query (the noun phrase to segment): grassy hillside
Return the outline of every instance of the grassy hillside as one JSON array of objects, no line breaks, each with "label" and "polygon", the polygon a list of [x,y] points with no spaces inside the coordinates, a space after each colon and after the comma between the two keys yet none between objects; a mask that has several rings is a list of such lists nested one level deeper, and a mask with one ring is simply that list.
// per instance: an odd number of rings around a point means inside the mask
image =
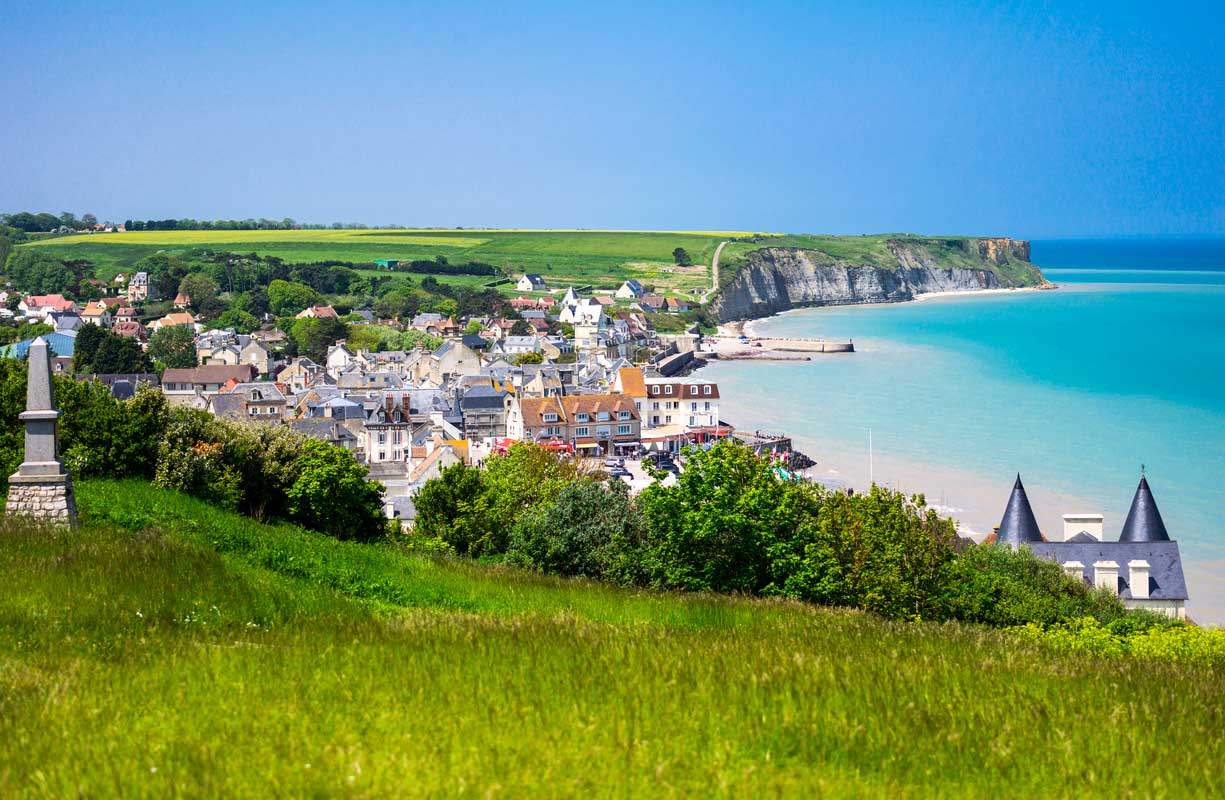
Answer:
[{"label": "grassy hillside", "polygon": [[[359,263],[383,259],[431,259],[441,254],[456,263],[473,260],[504,267],[514,273],[538,272],[564,283],[587,283],[612,286],[630,276],[678,292],[709,287],[711,256],[720,241],[747,234],[740,232],[497,231],[303,230],[299,231],[158,231],[84,235],[45,239],[22,246],[50,249],[63,259],[87,259],[99,266],[103,278],[130,267],[142,258],[158,251],[179,252],[200,248],[275,256],[298,262],[335,260]],[[696,266],[685,268],[676,266],[671,252],[678,247],[686,248]]]},{"label": "grassy hillside", "polygon": [[723,796],[1219,796],[1225,788],[1221,709],[1225,707],[1225,675],[1159,663],[1056,656],[994,632],[968,627],[888,624],[863,614],[723,598],[636,593],[416,557],[385,547],[341,543],[287,526],[265,526],[141,484],[98,482],[78,487],[85,523],[76,533],[50,533],[5,521],[0,540],[0,796],[300,795]]}]

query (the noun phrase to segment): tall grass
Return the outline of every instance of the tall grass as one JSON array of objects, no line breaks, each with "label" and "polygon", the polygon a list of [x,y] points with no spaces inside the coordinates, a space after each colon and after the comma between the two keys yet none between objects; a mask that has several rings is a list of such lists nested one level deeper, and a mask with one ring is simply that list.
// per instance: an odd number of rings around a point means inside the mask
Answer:
[{"label": "tall grass", "polygon": [[86,483],[78,488],[85,521],[78,532],[55,532],[5,520],[0,540],[0,796],[291,796],[351,793],[360,796],[1059,796],[1219,796],[1224,790],[1225,677],[1218,672],[1157,663],[1057,655],[988,630],[960,626],[895,625],[858,613],[736,599],[647,594],[409,556],[390,547],[340,543],[288,526],[265,526],[139,483]]}]

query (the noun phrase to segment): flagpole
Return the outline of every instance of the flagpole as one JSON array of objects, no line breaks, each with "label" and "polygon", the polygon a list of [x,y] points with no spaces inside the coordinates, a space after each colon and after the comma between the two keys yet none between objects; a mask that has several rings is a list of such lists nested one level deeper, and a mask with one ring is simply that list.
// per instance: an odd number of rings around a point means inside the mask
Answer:
[{"label": "flagpole", "polygon": [[868,428],[869,436],[869,459],[870,481],[870,487],[874,482],[874,465],[873,452],[872,433],[872,429]]}]

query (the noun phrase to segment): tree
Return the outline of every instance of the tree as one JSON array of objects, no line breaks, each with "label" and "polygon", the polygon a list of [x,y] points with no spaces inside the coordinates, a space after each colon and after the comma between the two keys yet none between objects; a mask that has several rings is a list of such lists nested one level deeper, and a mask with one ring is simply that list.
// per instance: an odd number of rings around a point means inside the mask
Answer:
[{"label": "tree", "polygon": [[236,332],[249,334],[260,326],[257,318],[248,312],[234,308],[232,308],[218,315],[215,321],[216,328],[233,328]]},{"label": "tree", "polygon": [[399,291],[390,291],[374,301],[372,308],[373,312],[377,318],[385,320],[400,318],[406,315],[407,305],[407,296]]},{"label": "tree", "polygon": [[182,278],[176,292],[189,298],[189,304],[192,310],[199,312],[202,306],[215,298],[218,287],[209,277],[201,273],[189,273]]},{"label": "tree", "polygon": [[98,325],[87,323],[78,329],[74,345],[73,366],[75,371],[79,373],[90,373],[95,371],[92,366],[96,354],[108,333]]},{"label": "tree", "polygon": [[287,492],[290,514],[297,521],[306,526],[340,538],[367,541],[378,538],[384,534],[384,518],[382,512],[382,486],[366,479],[367,469],[356,462],[347,450],[313,439],[307,439],[302,444],[297,462],[298,476]]},{"label": "tree", "polygon": [[319,295],[311,287],[298,283],[277,279],[270,282],[267,291],[268,301],[272,312],[278,316],[288,316],[293,315],[316,303]]},{"label": "tree", "polygon": [[808,485],[778,480],[769,462],[739,443],[724,440],[705,451],[688,449],[685,469],[674,486],[652,485],[640,493],[639,503],[647,522],[649,537],[645,566],[652,583],[658,587],[697,591],[735,591],[772,594],[781,592],[786,573],[776,574],[775,568],[786,570],[795,557],[799,529],[814,516],[821,500],[818,491]]},{"label": "tree", "polygon": [[300,353],[321,364],[326,357],[328,348],[339,340],[347,338],[349,326],[340,319],[332,319],[303,318],[295,320],[288,334],[298,345]]},{"label": "tree", "polygon": [[510,331],[510,335],[515,336],[528,336],[533,334],[534,330],[526,320],[522,319],[519,319],[514,322]]},{"label": "tree", "polygon": [[147,352],[150,358],[157,362],[161,368],[191,368],[198,365],[198,359],[195,347],[195,335],[190,325],[175,325],[161,328],[151,336]]},{"label": "tree", "polygon": [[947,617],[942,597],[949,564],[954,560],[957,536],[953,523],[925,507],[923,495],[911,496],[875,485],[869,493],[850,495],[840,492],[823,492],[819,512],[805,522],[797,536],[803,546],[792,551],[788,564],[776,570],[783,574],[781,593],[800,599],[831,605],[845,605],[865,609],[893,619],[926,619]]},{"label": "tree", "polygon": [[481,320],[473,318],[467,324],[464,333],[467,335],[478,335],[482,331]]},{"label": "tree", "polygon": [[542,354],[533,352],[531,353],[524,353],[517,356],[514,362],[518,365],[533,364],[541,364],[544,360]]},{"label": "tree", "polygon": [[142,259],[135,264],[134,271],[142,271],[147,272],[150,278],[150,293],[155,297],[173,298],[177,291],[180,283],[189,271],[187,265],[180,258],[164,253],[156,253]]},{"label": "tree", "polygon": [[262,287],[256,287],[239,295],[235,298],[232,304],[233,309],[247,313],[258,319],[271,310],[266,290]]},{"label": "tree", "polygon": [[34,294],[47,294],[64,292],[75,283],[72,271],[61,261],[46,253],[36,249],[24,249],[15,251],[7,260],[7,274],[16,289]]},{"label": "tree", "polygon": [[13,252],[14,246],[12,239],[4,233],[0,232],[0,272],[4,272],[9,255]]},{"label": "tree", "polygon": [[134,339],[107,332],[106,336],[96,351],[91,364],[92,372],[99,374],[139,374],[151,372],[149,357],[142,351]]},{"label": "tree", "polygon": [[441,346],[444,341],[443,337],[426,333],[415,329],[407,329],[400,334],[399,349],[406,350],[411,350],[419,346],[426,350],[431,352]]},{"label": "tree", "polygon": [[682,266],[689,266],[693,264],[690,256],[685,249],[681,247],[676,247],[672,254],[676,264]]},{"label": "tree", "polygon": [[623,585],[633,585],[643,582],[640,561],[645,534],[643,519],[630,498],[627,484],[618,480],[610,481],[607,486],[597,481],[580,479],[565,485],[553,504],[537,507],[520,517],[512,532],[507,552],[509,562],[555,574],[605,579]]},{"label": "tree", "polygon": [[414,499],[416,514],[413,531],[418,535],[440,538],[460,554],[473,554],[472,545],[489,539],[489,520],[483,500],[484,484],[481,470],[460,462],[444,468],[438,477],[426,482]]}]

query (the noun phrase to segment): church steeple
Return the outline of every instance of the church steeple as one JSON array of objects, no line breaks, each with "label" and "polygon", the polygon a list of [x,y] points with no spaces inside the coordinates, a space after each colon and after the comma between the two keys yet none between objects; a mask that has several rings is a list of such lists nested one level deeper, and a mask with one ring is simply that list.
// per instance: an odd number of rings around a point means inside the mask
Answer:
[{"label": "church steeple", "polygon": [[996,536],[996,543],[1014,545],[1042,542],[1042,537],[1019,474],[1015,483]]},{"label": "church steeple", "polygon": [[1170,541],[1169,536],[1145,476],[1142,475],[1119,539],[1122,542],[1145,542]]}]

